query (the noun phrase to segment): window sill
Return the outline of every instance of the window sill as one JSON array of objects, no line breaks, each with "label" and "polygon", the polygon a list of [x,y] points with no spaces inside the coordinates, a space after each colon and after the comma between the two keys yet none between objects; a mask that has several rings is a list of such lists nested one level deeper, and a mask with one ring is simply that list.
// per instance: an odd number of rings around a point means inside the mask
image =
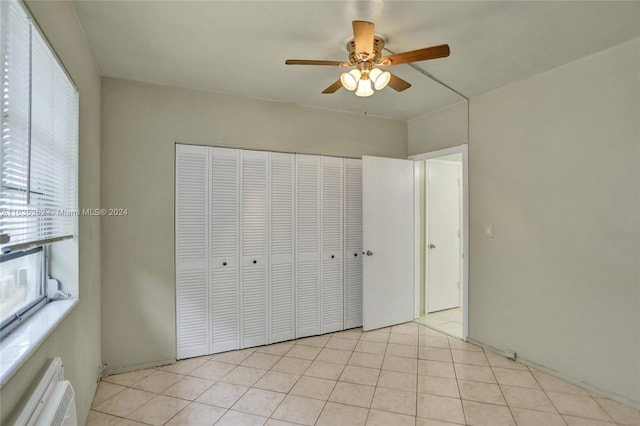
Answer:
[{"label": "window sill", "polygon": [[0,352],[2,355],[0,359],[0,388],[4,386],[20,368],[40,346],[44,341],[57,327],[60,323],[77,304],[79,300],[76,298],[51,302],[30,317],[22,324],[0,341]]}]

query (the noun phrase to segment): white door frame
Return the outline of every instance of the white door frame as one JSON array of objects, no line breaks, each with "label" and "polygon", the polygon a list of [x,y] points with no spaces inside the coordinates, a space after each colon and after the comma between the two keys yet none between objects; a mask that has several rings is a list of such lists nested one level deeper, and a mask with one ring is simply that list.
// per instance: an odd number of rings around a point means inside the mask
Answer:
[{"label": "white door frame", "polygon": [[416,161],[426,160],[459,153],[462,154],[462,186],[463,234],[463,253],[464,255],[462,260],[463,270],[462,298],[463,302],[462,340],[466,341],[468,336],[468,302],[469,284],[468,280],[469,274],[469,217],[468,206],[469,202],[468,191],[468,144],[463,144],[457,146],[433,151],[425,153],[409,156],[408,159]]}]

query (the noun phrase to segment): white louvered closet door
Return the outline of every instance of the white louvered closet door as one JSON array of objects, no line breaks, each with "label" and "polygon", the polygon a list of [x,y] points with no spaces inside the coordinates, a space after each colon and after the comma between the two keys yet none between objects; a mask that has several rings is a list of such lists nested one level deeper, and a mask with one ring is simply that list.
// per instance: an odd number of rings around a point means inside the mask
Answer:
[{"label": "white louvered closet door", "polygon": [[211,354],[240,348],[239,274],[240,270],[239,259],[239,187],[240,151],[235,149],[217,148],[210,148],[211,177],[210,182],[210,200],[209,204],[210,218],[210,296],[212,335]]},{"label": "white louvered closet door", "polygon": [[269,169],[270,181],[269,204],[270,260],[269,264],[270,300],[270,318],[269,343],[279,342],[295,338],[294,263],[294,219],[295,211],[294,162],[295,156],[291,154],[277,153],[269,153]]},{"label": "white louvered closet door", "polygon": [[181,359],[209,354],[210,344],[208,257],[208,223],[209,211],[208,204],[209,156],[207,147],[176,145],[175,186],[176,208],[175,213],[176,243],[176,316],[177,338],[177,358]]},{"label": "white louvered closet door", "polygon": [[242,347],[247,347],[268,344],[268,306],[267,265],[268,261],[267,250],[267,228],[268,218],[267,204],[268,176],[267,172],[268,160],[268,153],[256,151],[242,151],[241,195],[241,215],[242,219],[241,232],[242,267],[241,283],[242,341]]},{"label": "white louvered closet door", "polygon": [[320,323],[320,236],[321,213],[320,206],[320,190],[321,158],[317,156],[303,155],[296,155],[296,305],[296,338],[319,334],[321,330]]},{"label": "white louvered closet door", "polygon": [[344,229],[343,220],[343,159],[334,157],[321,157],[322,168],[321,179],[322,232],[321,230],[322,252],[321,291],[321,333],[327,333],[344,329],[344,278],[343,274],[344,248],[343,233]]},{"label": "white louvered closet door", "polygon": [[344,264],[345,270],[345,329],[353,328],[362,326],[362,313],[363,257],[362,200],[362,161],[358,159],[344,159],[345,199],[345,260]]}]

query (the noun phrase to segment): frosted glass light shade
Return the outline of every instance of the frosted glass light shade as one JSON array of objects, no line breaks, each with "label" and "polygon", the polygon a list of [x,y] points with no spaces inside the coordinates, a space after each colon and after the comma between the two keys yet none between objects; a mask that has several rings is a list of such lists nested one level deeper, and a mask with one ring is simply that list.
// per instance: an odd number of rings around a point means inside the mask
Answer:
[{"label": "frosted glass light shade", "polygon": [[340,80],[344,88],[350,91],[354,91],[358,87],[358,83],[361,77],[361,73],[358,69],[354,69],[346,73],[341,73]]},{"label": "frosted glass light shade", "polygon": [[387,86],[390,80],[391,75],[388,71],[384,71],[378,68],[374,68],[370,73],[369,76],[376,90],[380,90]]},{"label": "frosted glass light shade", "polygon": [[363,97],[367,97],[373,95],[374,93],[370,79],[362,79],[358,81],[358,85],[357,89],[355,93],[358,96]]}]

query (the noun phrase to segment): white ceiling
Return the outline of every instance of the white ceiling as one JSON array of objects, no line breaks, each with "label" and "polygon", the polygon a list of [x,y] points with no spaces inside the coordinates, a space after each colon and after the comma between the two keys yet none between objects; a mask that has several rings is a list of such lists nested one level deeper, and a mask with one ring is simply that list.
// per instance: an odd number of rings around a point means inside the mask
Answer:
[{"label": "white ceiling", "polygon": [[396,53],[444,43],[450,44],[451,57],[415,63],[450,86],[469,97],[506,85],[640,36],[640,2],[548,1],[539,2],[431,1],[353,1],[74,1],[79,18],[87,35],[102,74],[106,76],[319,107],[403,119],[408,119],[460,101],[458,96],[406,65],[395,66],[390,70],[414,85],[400,94],[387,87],[369,98],[359,98],[343,89],[332,95],[321,95],[321,91],[336,80],[343,69],[334,67],[284,66],[285,58],[346,60],[345,42],[351,37],[351,20],[370,20],[376,23],[376,32],[387,38],[387,47]]}]

